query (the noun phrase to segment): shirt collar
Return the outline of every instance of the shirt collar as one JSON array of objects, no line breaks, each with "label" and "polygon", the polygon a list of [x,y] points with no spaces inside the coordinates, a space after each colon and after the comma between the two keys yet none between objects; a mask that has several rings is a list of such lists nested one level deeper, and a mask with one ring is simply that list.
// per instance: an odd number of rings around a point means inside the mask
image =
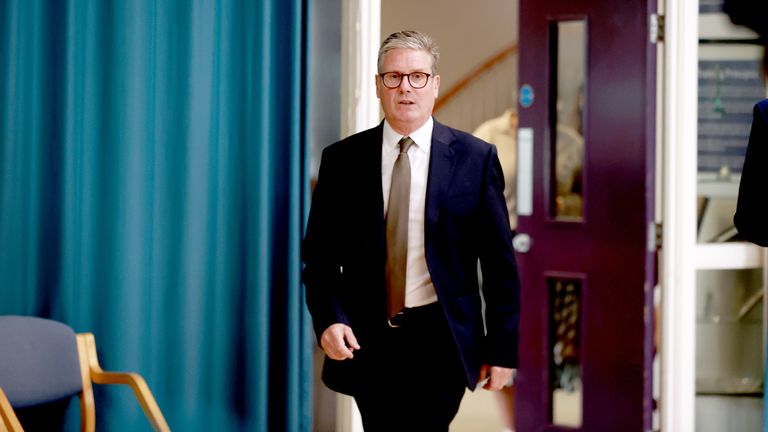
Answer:
[{"label": "shirt collar", "polygon": [[[409,135],[419,149],[425,153],[429,153],[434,123],[431,115],[426,122],[418,129]],[[396,147],[403,136],[395,131],[385,118],[384,124],[382,144],[386,147]]]}]

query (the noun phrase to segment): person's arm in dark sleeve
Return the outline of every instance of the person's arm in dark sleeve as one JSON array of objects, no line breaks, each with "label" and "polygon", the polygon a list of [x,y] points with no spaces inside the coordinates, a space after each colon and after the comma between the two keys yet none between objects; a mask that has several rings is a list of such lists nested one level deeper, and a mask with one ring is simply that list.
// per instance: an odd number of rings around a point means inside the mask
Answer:
[{"label": "person's arm in dark sleeve", "polygon": [[734,217],[734,224],[743,238],[761,246],[768,247],[768,214],[765,214],[768,200],[768,98],[756,105],[753,111],[753,121],[740,183],[736,213]]},{"label": "person's arm in dark sleeve", "polygon": [[503,174],[495,146],[491,146],[485,165],[485,179],[482,187],[483,201],[480,231],[481,235],[480,252],[480,260],[482,273],[483,293],[486,305],[485,314],[487,332],[484,345],[485,354],[484,363],[489,365],[516,368],[518,364],[519,315],[520,311],[520,283],[512,243],[512,233],[509,223],[508,212],[503,194],[504,186]]},{"label": "person's arm in dark sleeve", "polygon": [[343,311],[337,295],[342,270],[337,249],[339,230],[337,213],[340,209],[337,204],[340,191],[336,178],[339,172],[334,166],[334,159],[327,148],[323,153],[317,183],[315,187],[305,236],[302,243],[302,259],[305,264],[302,277],[306,290],[307,305],[311,314],[316,335],[319,345],[322,334],[327,328],[336,323],[349,324],[346,316]]}]

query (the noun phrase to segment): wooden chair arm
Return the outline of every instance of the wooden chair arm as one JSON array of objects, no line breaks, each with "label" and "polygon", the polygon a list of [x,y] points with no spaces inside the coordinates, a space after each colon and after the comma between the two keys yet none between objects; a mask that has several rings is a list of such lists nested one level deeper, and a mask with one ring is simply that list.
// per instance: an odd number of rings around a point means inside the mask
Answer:
[{"label": "wooden chair arm", "polygon": [[19,432],[23,432],[23,429],[4,391],[0,387],[0,418],[3,420],[0,423],[0,431]]},{"label": "wooden chair arm", "polygon": [[98,360],[94,336],[90,333],[82,334],[86,344],[91,380],[95,383],[100,384],[120,384],[130,386],[141,406],[147,418],[155,431],[162,432],[170,432],[170,429],[145,380],[138,374],[134,373],[112,372],[103,371],[99,365]]},{"label": "wooden chair arm", "polygon": [[135,373],[125,373],[96,371],[92,369],[91,372],[92,381],[97,384],[121,384],[130,386],[152,426],[155,431],[159,431],[166,432],[170,431],[165,419],[150,390],[144,379],[139,375]]}]

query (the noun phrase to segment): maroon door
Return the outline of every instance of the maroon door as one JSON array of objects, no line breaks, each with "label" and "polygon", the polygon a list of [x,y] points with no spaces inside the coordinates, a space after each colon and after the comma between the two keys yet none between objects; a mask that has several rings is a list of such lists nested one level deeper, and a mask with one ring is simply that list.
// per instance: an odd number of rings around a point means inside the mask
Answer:
[{"label": "maroon door", "polygon": [[[655,140],[656,44],[649,40],[649,17],[656,9],[656,0],[617,1],[613,0],[520,0],[519,77],[520,89],[519,221],[516,242],[522,281],[521,356],[517,386],[518,431],[651,431],[652,416],[653,292],[655,281],[655,243],[650,232],[654,214]],[[531,148],[531,174],[527,177],[525,148]]]}]

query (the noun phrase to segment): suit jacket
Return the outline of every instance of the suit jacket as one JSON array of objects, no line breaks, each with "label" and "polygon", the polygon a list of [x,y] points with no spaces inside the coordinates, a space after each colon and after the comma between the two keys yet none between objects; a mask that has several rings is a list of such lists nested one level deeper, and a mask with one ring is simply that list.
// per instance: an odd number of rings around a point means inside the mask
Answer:
[{"label": "suit jacket", "polygon": [[[503,176],[495,147],[466,133],[447,127],[435,121],[431,145],[425,209],[425,254],[427,264],[438,298],[456,341],[466,375],[466,385],[474,390],[482,363],[516,368],[518,360],[519,282],[511,240],[512,236],[503,191]],[[326,148],[323,153],[302,250],[307,303],[318,340],[327,327],[335,323],[345,323],[351,327],[362,349],[351,360],[335,361],[326,357],[322,379],[330,389],[354,395],[355,384],[365,382],[363,362],[368,361],[362,353],[376,342],[377,337],[387,326],[385,272],[386,250],[381,167],[383,122],[376,127],[351,136]],[[478,258],[481,263],[484,299],[486,304],[484,327],[477,268]]]},{"label": "suit jacket", "polygon": [[753,121],[740,183],[737,208],[734,218],[734,223],[741,235],[746,239],[761,246],[768,247],[768,217],[765,212],[768,196],[765,191],[768,186],[768,98],[755,105],[753,112]]}]

